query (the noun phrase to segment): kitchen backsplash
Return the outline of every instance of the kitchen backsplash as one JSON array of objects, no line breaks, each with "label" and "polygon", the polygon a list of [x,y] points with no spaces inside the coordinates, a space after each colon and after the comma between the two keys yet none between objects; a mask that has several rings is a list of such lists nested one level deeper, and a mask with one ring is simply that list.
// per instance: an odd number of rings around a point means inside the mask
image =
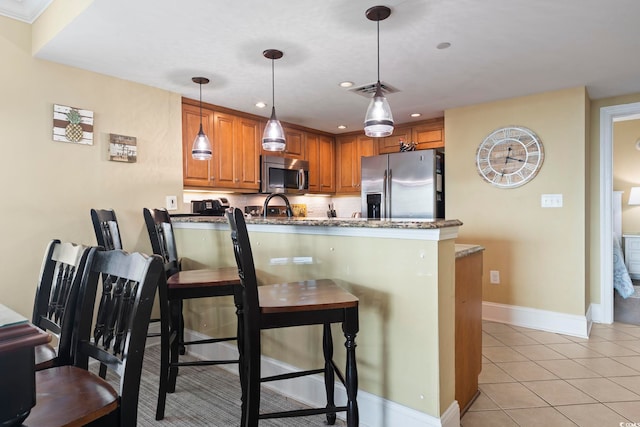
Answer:
[{"label": "kitchen backsplash", "polygon": [[[328,204],[332,203],[338,217],[342,218],[351,217],[354,212],[360,212],[361,208],[361,200],[359,196],[320,196],[310,195],[308,196],[286,195],[292,205],[306,205],[306,217],[327,217]],[[183,194],[182,203],[176,213],[189,213],[192,200],[214,199],[222,197],[228,199],[230,206],[238,207],[242,209],[246,206],[253,205],[262,205],[266,197],[264,194],[234,194],[214,192],[196,191],[185,190]],[[270,205],[283,205],[282,199],[275,198],[270,201]],[[299,206],[293,211],[300,213],[304,211],[303,207]]]}]

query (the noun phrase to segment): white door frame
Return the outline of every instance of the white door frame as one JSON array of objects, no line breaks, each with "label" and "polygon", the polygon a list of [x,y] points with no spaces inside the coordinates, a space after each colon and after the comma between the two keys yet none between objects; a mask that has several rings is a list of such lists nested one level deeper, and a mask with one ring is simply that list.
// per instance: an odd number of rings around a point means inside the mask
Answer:
[{"label": "white door frame", "polygon": [[612,216],[613,180],[613,122],[637,118],[640,113],[640,103],[630,103],[600,108],[600,262],[601,268],[600,279],[601,293],[599,310],[593,310],[593,321],[601,323],[613,323],[613,220]]}]

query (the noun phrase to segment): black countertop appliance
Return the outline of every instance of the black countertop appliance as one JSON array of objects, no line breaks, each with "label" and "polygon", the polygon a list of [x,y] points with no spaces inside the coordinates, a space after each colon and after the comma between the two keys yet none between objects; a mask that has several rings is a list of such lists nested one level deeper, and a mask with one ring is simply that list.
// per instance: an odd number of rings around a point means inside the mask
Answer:
[{"label": "black countertop appliance", "polygon": [[222,198],[215,199],[195,200],[191,202],[191,210],[192,214],[198,215],[211,216],[224,216],[226,210],[230,207],[228,199],[221,197]]}]

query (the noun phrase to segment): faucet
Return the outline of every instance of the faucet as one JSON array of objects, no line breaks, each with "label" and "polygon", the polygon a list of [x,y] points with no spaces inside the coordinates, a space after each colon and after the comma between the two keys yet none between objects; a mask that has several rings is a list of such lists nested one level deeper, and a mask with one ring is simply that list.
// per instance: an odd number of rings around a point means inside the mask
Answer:
[{"label": "faucet", "polygon": [[281,198],[285,203],[286,207],[286,213],[288,218],[292,218],[293,214],[288,198],[283,194],[279,193],[270,193],[266,198],[263,205],[263,217],[266,218],[267,216],[267,209],[269,202],[273,197],[277,196]]}]

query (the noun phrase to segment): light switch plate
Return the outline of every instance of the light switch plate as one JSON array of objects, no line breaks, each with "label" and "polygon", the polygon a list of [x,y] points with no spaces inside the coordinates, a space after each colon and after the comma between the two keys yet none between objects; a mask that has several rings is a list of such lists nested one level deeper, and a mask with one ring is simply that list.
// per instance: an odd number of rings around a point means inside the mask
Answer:
[{"label": "light switch plate", "polygon": [[563,194],[541,194],[541,208],[559,208],[563,207]]},{"label": "light switch plate", "polygon": [[166,196],[166,209],[169,211],[177,210],[178,209],[177,202],[177,197],[175,196]]}]

